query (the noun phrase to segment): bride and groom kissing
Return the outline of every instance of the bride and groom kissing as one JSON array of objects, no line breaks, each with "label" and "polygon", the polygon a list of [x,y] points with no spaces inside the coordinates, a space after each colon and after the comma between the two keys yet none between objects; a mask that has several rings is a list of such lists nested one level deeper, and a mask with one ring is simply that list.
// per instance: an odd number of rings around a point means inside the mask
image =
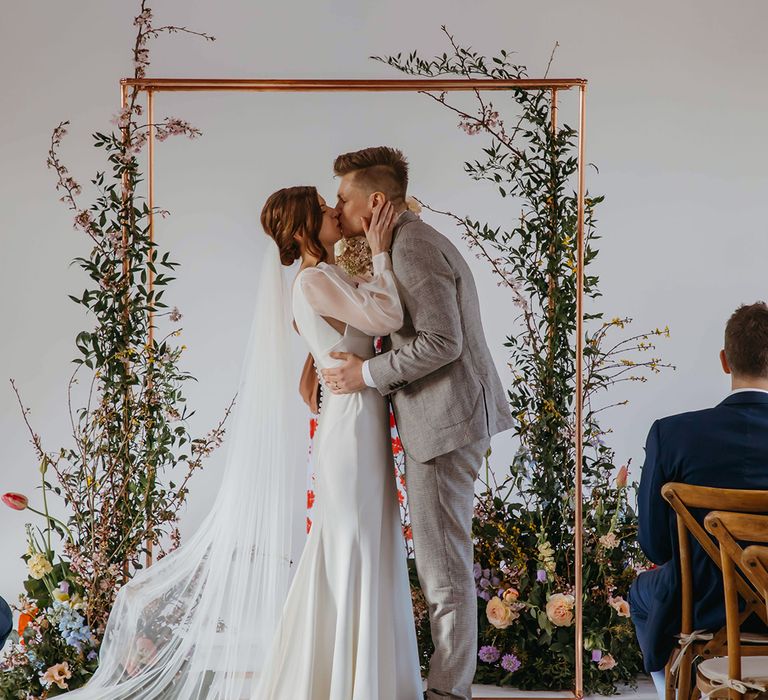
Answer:
[{"label": "bride and groom kissing", "polygon": [[[337,207],[329,207],[314,187],[291,187],[271,194],[261,212],[261,224],[267,236],[251,330],[218,492],[204,520],[184,544],[133,575],[116,593],[99,652],[98,667],[86,685],[69,693],[74,700],[429,700],[470,698],[477,657],[477,609],[471,531],[475,481],[493,435],[512,427],[512,418],[484,336],[476,287],[467,263],[451,242],[405,207],[409,167],[400,150],[378,146],[337,157],[334,167],[339,183]],[[428,608],[434,650],[424,693],[394,469],[389,416],[390,401],[403,447],[416,570]],[[311,531],[304,537],[306,458],[302,410],[291,404],[297,371],[290,349],[295,329],[310,352],[323,388],[314,446],[315,499]],[[366,236],[372,253],[371,270],[353,275],[335,263],[334,246],[343,237]],[[300,559],[293,561],[295,538],[303,542]],[[299,267],[288,287],[285,268]],[[382,337],[383,352],[375,354],[375,338]]]},{"label": "bride and groom kissing", "polygon": [[[261,218],[263,228],[278,246],[284,266],[301,260],[291,293],[294,323],[314,359],[323,389],[314,449],[316,481],[313,524],[296,571],[256,697],[274,700],[415,700],[423,691],[391,448],[388,401],[392,407],[405,454],[405,473],[417,574],[428,605],[433,647],[425,698],[470,699],[477,654],[477,610],[471,532],[475,481],[493,435],[512,427],[512,417],[483,332],[478,294],[469,266],[454,244],[407,208],[408,165],[401,151],[387,147],[375,147],[338,156],[333,171],[339,179],[337,207],[331,208],[312,186],[278,190],[266,201]],[[353,277],[334,263],[334,246],[340,239],[365,234],[372,252],[373,274]],[[375,355],[373,338],[383,336],[383,352]],[[310,606],[313,614],[295,614]]]}]

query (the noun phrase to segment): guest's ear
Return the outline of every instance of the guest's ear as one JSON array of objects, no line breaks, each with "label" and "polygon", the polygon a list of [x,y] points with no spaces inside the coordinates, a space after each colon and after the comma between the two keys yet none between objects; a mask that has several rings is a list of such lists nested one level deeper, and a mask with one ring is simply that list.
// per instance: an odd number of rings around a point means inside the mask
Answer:
[{"label": "guest's ear", "polygon": [[724,349],[719,353],[721,363],[723,370],[726,374],[731,374],[731,370],[727,360],[726,355]]}]

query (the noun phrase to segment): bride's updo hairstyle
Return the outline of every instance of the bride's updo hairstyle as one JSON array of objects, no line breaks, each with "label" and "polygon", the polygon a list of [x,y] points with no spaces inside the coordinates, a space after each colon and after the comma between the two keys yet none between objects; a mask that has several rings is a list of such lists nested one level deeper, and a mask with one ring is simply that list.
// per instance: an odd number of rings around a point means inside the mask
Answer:
[{"label": "bride's updo hairstyle", "polygon": [[319,235],[323,222],[323,213],[319,203],[317,189],[312,186],[298,186],[278,190],[268,198],[262,210],[260,220],[265,233],[274,240],[279,249],[282,265],[289,266],[301,257],[300,243],[293,237],[297,234],[303,235],[306,250],[320,261],[327,259],[327,252],[320,242]]}]

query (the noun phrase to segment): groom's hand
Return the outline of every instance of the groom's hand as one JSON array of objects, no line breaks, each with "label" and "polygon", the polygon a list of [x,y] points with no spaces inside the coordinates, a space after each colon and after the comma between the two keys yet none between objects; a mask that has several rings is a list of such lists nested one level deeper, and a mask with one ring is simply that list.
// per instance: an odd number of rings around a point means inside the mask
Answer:
[{"label": "groom's hand", "polygon": [[330,357],[334,359],[343,360],[343,364],[337,367],[321,370],[324,380],[334,394],[346,394],[358,392],[367,387],[363,378],[362,368],[363,359],[351,353],[343,352],[331,352]]}]

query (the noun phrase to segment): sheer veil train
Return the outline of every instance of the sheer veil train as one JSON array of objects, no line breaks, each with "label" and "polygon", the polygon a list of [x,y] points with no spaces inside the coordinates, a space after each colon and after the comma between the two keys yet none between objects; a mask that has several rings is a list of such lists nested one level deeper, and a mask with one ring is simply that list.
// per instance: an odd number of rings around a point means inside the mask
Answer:
[{"label": "sheer veil train", "polygon": [[229,436],[225,443],[226,459],[220,489],[211,510],[197,530],[182,546],[149,568],[141,571],[119,591],[102,643],[99,669],[86,686],[67,695],[79,700],[171,699],[186,700],[235,700],[249,697],[274,633],[291,577],[291,554],[303,533],[306,465],[304,412],[296,390],[299,366],[293,361],[289,287],[284,279],[277,246],[269,240],[260,273],[254,314]]}]

